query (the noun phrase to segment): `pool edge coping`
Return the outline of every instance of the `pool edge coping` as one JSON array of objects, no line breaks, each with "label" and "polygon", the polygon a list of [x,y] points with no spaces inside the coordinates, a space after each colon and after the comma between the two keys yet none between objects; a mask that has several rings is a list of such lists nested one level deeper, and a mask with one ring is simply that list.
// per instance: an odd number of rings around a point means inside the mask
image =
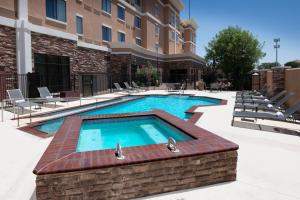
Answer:
[{"label": "pool edge coping", "polygon": [[[232,142],[193,124],[189,123],[181,123],[185,121],[174,116],[164,111],[158,109],[148,112],[144,112],[121,114],[90,116],[80,117],[82,116],[73,116],[66,118],[66,119],[61,128],[55,135],[33,171],[34,174],[39,175],[70,172],[110,167],[115,166],[128,165],[155,161],[172,159],[180,157],[194,156],[198,155],[215,153],[234,150],[238,150],[239,146]],[[177,143],[181,152],[177,154],[172,153],[166,148],[165,144],[156,144],[143,146],[129,147],[123,149],[124,154],[130,155],[129,160],[118,160],[113,156],[114,152],[114,149],[83,152],[76,152],[76,147],[78,142],[80,131],[80,127],[83,120],[104,119],[134,117],[144,117],[146,116],[155,116],[196,139]],[[98,162],[101,157],[104,164],[100,165],[94,162]],[[204,143],[208,141],[214,142],[213,143],[212,147]],[[71,163],[67,159],[76,160],[77,158],[77,163]],[[53,159],[48,160],[47,156]],[[131,152],[139,153],[141,154],[134,154]],[[204,147],[201,149],[201,144]],[[65,139],[63,142],[61,138]]]},{"label": "pool edge coping", "polygon": [[[63,117],[67,118],[68,117],[79,114],[85,112],[95,110],[100,108],[100,107],[92,108],[81,111],[73,114],[69,116],[54,117],[49,119],[46,119],[35,122],[29,123],[26,125],[19,128],[17,129],[27,133],[42,138],[47,138],[52,137],[55,135],[53,134],[48,134],[42,131],[35,129],[35,127],[40,125],[45,122],[59,119]],[[228,100],[218,98],[203,96],[197,96],[194,94],[182,94],[182,96],[186,96],[198,98],[206,98],[215,100],[219,100],[220,102],[219,104],[203,105],[193,106],[186,110],[185,113],[193,115],[185,122],[193,123],[194,124],[202,117],[203,113],[204,112],[196,112],[197,108],[203,107],[214,106],[218,106],[227,105]],[[138,98],[126,100],[127,101],[118,102],[108,105],[102,106],[101,108],[104,108],[116,105],[127,102],[133,101],[137,99],[143,98],[147,96],[178,96],[178,94],[152,94],[148,95],[127,95],[123,97],[130,96],[134,96],[138,97]],[[105,102],[121,98],[122,97],[118,97],[113,99],[104,101],[102,102]],[[58,112],[56,111],[52,111],[52,113],[54,112]],[[68,108],[66,110],[70,109],[72,108]],[[97,103],[93,103],[91,104],[95,104]],[[81,106],[76,106],[79,107]]]}]

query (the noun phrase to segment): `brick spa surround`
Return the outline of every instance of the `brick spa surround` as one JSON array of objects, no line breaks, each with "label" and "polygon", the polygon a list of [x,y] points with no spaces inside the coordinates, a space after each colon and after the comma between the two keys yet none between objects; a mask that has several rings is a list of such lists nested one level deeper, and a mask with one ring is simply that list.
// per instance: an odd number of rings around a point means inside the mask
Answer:
[{"label": "brick spa surround", "polygon": [[[37,199],[129,199],[167,192],[198,187],[206,185],[236,180],[237,152],[239,146],[191,123],[184,123],[184,121],[159,109],[149,112],[113,115],[105,115],[89,117],[82,117],[76,116],[67,118],[62,127],[56,134],[35,168],[33,172],[37,175],[36,182],[36,191]],[[76,152],[76,148],[80,131],[81,124],[83,120],[131,117],[138,117],[142,116],[156,116],[195,139],[177,143],[180,153],[172,153],[167,149],[165,144],[159,144],[124,148],[123,152],[126,157],[123,161],[115,158],[113,149],[84,152]]]}]

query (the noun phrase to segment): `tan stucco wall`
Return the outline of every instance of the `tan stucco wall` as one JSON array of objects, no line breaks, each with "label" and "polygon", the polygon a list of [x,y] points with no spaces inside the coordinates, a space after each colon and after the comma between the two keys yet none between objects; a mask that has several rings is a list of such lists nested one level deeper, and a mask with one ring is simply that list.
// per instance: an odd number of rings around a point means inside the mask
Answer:
[{"label": "tan stucco wall", "polygon": [[[159,52],[162,53],[175,53],[174,48],[174,43],[169,51],[168,37],[164,33],[169,27],[160,26],[160,33],[158,37],[155,33],[155,24],[159,24],[149,17],[145,16],[140,16],[142,21],[142,29],[136,29],[134,26],[134,18],[137,13],[125,6],[125,23],[117,19],[117,9],[118,1],[112,1],[111,9],[111,16],[101,11],[101,0],[84,0],[83,2],[75,1],[67,1],[67,21],[66,25],[52,21],[46,18],[45,0],[28,0],[29,14],[29,18],[30,22],[39,25],[74,34],[76,34],[76,14],[83,16],[83,40],[86,42],[102,45],[106,45],[106,43],[102,41],[102,24],[104,24],[112,27],[112,42],[117,42],[117,32],[120,30],[126,33],[125,37],[126,39],[126,43],[135,43],[136,36],[142,39],[142,46],[153,51],[156,51],[155,47],[155,43],[159,42],[160,47]],[[167,24],[169,23],[170,8],[162,5],[157,1],[142,1],[142,8],[143,12],[148,12],[154,16],[154,7],[156,3],[160,9],[160,15],[155,17],[159,19],[162,23]],[[177,45],[177,53],[182,51],[182,45]],[[176,13],[177,17],[178,13]]]},{"label": "tan stucco wall", "polygon": [[0,16],[3,16],[9,18],[15,19],[16,17],[16,13],[18,8],[17,5],[17,0],[0,0]]},{"label": "tan stucco wall", "polygon": [[286,69],[285,72],[285,89],[290,92],[294,92],[295,94],[288,102],[289,107],[295,103],[300,100],[300,68],[295,68],[297,69]]}]

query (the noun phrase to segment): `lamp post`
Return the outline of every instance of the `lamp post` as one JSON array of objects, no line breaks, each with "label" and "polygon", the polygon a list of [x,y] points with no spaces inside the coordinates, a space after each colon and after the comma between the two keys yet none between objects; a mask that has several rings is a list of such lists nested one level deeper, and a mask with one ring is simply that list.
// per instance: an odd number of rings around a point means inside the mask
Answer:
[{"label": "lamp post", "polygon": [[278,43],[280,42],[280,38],[275,38],[274,41],[275,45],[274,43],[274,47],[276,51],[276,65],[278,62],[278,50],[280,47],[280,45]]}]

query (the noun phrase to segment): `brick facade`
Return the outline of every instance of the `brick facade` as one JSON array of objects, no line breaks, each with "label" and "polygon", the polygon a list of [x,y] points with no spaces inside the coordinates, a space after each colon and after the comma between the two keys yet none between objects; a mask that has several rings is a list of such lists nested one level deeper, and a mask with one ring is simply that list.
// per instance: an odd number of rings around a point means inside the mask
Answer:
[{"label": "brick facade", "polygon": [[[76,42],[74,41],[46,35],[32,32],[32,57],[36,53],[46,54],[53,55],[68,56],[70,59],[70,69],[71,83],[75,82],[72,80],[73,76],[82,73],[106,73],[108,68],[110,64],[107,58],[109,55],[109,53],[103,51],[84,48],[78,47]],[[75,81],[76,87],[74,88],[78,89],[78,80]],[[34,70],[34,63],[33,65],[33,72]]]},{"label": "brick facade", "polygon": [[62,173],[43,175],[38,175],[36,182],[36,191],[37,199],[99,199],[108,200],[129,199],[161,193],[174,191],[191,188],[223,182],[236,180],[237,151],[227,151],[225,152],[215,153],[174,159],[137,164],[103,168],[99,169],[81,171],[66,173]]},{"label": "brick facade", "polygon": [[257,74],[258,75],[254,75],[256,74],[252,75],[252,88],[253,92],[254,90],[258,91],[260,88],[259,75]]},{"label": "brick facade", "polygon": [[258,89],[262,90],[260,89],[265,89],[266,86],[267,88],[267,70],[262,70],[260,71],[259,72],[259,80],[260,78],[259,82],[260,81],[259,86],[260,88]]},{"label": "brick facade", "polygon": [[17,73],[16,62],[16,33],[15,28],[13,28],[5,26],[0,25],[0,70],[0,74],[3,73],[15,74]]},{"label": "brick facade", "polygon": [[275,94],[285,89],[285,68],[281,67],[274,67],[276,68],[272,68],[272,75],[273,73],[272,77],[273,81],[272,87],[273,85],[273,91]]}]

